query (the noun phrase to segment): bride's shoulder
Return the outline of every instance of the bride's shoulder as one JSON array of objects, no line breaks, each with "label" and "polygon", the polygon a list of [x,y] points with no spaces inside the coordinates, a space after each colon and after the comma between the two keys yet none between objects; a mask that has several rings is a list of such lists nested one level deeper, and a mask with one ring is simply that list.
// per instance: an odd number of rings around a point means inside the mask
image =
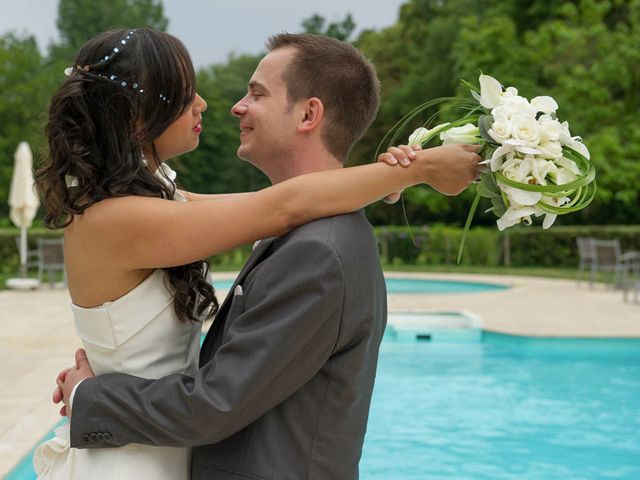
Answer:
[{"label": "bride's shoulder", "polygon": [[137,196],[123,196],[125,197],[110,198],[99,201],[86,208],[82,214],[74,216],[69,231],[83,232],[87,233],[111,228],[115,226],[121,226],[126,223],[142,221],[145,214],[145,211],[157,203],[160,199]]}]

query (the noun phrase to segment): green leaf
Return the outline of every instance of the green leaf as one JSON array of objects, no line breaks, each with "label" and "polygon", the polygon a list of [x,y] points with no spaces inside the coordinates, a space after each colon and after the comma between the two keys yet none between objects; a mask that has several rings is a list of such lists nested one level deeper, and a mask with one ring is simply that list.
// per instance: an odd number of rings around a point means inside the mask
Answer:
[{"label": "green leaf", "polygon": [[492,210],[497,217],[501,217],[506,212],[507,208],[507,207],[504,202],[502,196],[497,197],[499,198],[491,198],[492,208]]},{"label": "green leaf", "polygon": [[493,179],[493,175],[489,174],[482,175],[479,183],[477,186],[477,192],[481,197],[488,198],[500,198],[499,188]]},{"label": "green leaf", "polygon": [[459,264],[462,256],[467,235],[471,225],[472,220],[479,203],[480,198],[481,198],[479,194],[476,194],[466,220],[458,252],[457,259],[457,264]]},{"label": "green leaf", "polygon": [[481,115],[478,119],[478,125],[481,136],[488,142],[495,143],[495,140],[490,136],[488,132],[492,125],[494,121],[493,116],[489,115]]}]

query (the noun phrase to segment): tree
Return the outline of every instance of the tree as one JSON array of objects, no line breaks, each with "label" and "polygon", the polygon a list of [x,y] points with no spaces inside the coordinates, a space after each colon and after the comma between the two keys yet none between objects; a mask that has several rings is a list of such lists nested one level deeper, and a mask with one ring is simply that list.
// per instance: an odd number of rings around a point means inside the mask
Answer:
[{"label": "tree", "polygon": [[164,15],[164,9],[161,0],[112,0],[108,2],[96,2],[92,0],[59,0],[57,25],[61,40],[59,44],[52,47],[52,55],[57,58],[73,58],[75,54],[90,38],[103,31],[116,28],[130,28],[149,27],[165,31],[168,25],[168,20]]},{"label": "tree", "polygon": [[[48,100],[57,83],[56,74],[42,57],[39,50],[34,36],[21,37],[9,32],[0,38],[0,90],[2,94],[0,100],[0,215],[5,216],[8,211],[7,200],[13,165],[13,155],[20,141],[28,141],[34,153],[34,164],[43,157],[44,141],[43,130]],[[62,69],[60,69],[58,78],[62,77]]]},{"label": "tree", "polygon": [[302,21],[303,33],[325,35],[343,41],[347,41],[354,31],[356,27],[356,25],[351,14],[349,12],[342,21],[327,23],[326,19],[322,16],[315,14]]},{"label": "tree", "polygon": [[231,56],[226,64],[214,65],[198,72],[197,82],[200,95],[208,102],[208,109],[203,115],[203,131],[200,137],[200,144],[198,149],[182,156],[173,162],[179,175],[179,183],[189,190],[202,193],[224,193],[246,191],[254,191],[269,185],[268,179],[257,169],[237,158],[236,152],[239,144],[239,121],[229,113],[232,106],[245,95],[248,81],[262,56],[249,55]]},{"label": "tree", "polygon": [[[378,118],[352,157],[356,162],[372,161],[369,146],[375,145],[402,115],[428,99],[447,96],[469,97],[468,89],[458,83],[461,78],[475,83],[481,71],[497,78],[505,85],[515,85],[523,96],[551,95],[559,101],[559,118],[569,121],[572,133],[581,135],[590,149],[598,174],[598,193],[592,205],[582,212],[559,218],[558,223],[631,223],[640,221],[640,188],[640,135],[636,127],[640,96],[640,0],[567,0],[550,3],[540,0],[448,0],[411,0],[402,6],[398,24],[378,32],[364,32],[356,42],[376,64],[382,83],[382,104]],[[471,198],[470,192],[451,200],[429,194],[428,190],[416,188],[404,195],[411,224],[438,221],[462,223]],[[392,216],[388,207],[373,207],[374,221],[403,222],[401,211]],[[442,109],[421,115],[422,122],[432,113],[437,114],[436,123],[460,116],[458,112],[451,112]],[[494,217],[478,214],[475,223],[494,223]]]}]

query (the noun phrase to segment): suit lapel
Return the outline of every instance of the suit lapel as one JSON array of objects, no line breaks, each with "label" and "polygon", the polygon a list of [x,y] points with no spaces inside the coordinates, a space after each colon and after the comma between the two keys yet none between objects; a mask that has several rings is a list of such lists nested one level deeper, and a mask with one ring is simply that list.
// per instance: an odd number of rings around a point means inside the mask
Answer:
[{"label": "suit lapel", "polygon": [[233,293],[237,285],[241,284],[249,273],[256,265],[260,261],[270,245],[275,241],[277,237],[272,237],[262,241],[257,245],[245,264],[231,287],[216,316],[203,342],[200,354],[200,365],[204,364],[209,358],[211,354],[210,350],[218,333],[221,332],[224,325],[229,307],[233,299]]}]

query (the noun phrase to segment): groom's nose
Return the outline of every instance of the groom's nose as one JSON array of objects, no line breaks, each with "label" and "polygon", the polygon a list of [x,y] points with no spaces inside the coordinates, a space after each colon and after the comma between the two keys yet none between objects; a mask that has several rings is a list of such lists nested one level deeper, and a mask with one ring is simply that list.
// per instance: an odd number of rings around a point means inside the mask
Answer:
[{"label": "groom's nose", "polygon": [[234,105],[231,109],[231,114],[235,116],[240,117],[246,114],[247,108],[247,106],[243,98]]}]

